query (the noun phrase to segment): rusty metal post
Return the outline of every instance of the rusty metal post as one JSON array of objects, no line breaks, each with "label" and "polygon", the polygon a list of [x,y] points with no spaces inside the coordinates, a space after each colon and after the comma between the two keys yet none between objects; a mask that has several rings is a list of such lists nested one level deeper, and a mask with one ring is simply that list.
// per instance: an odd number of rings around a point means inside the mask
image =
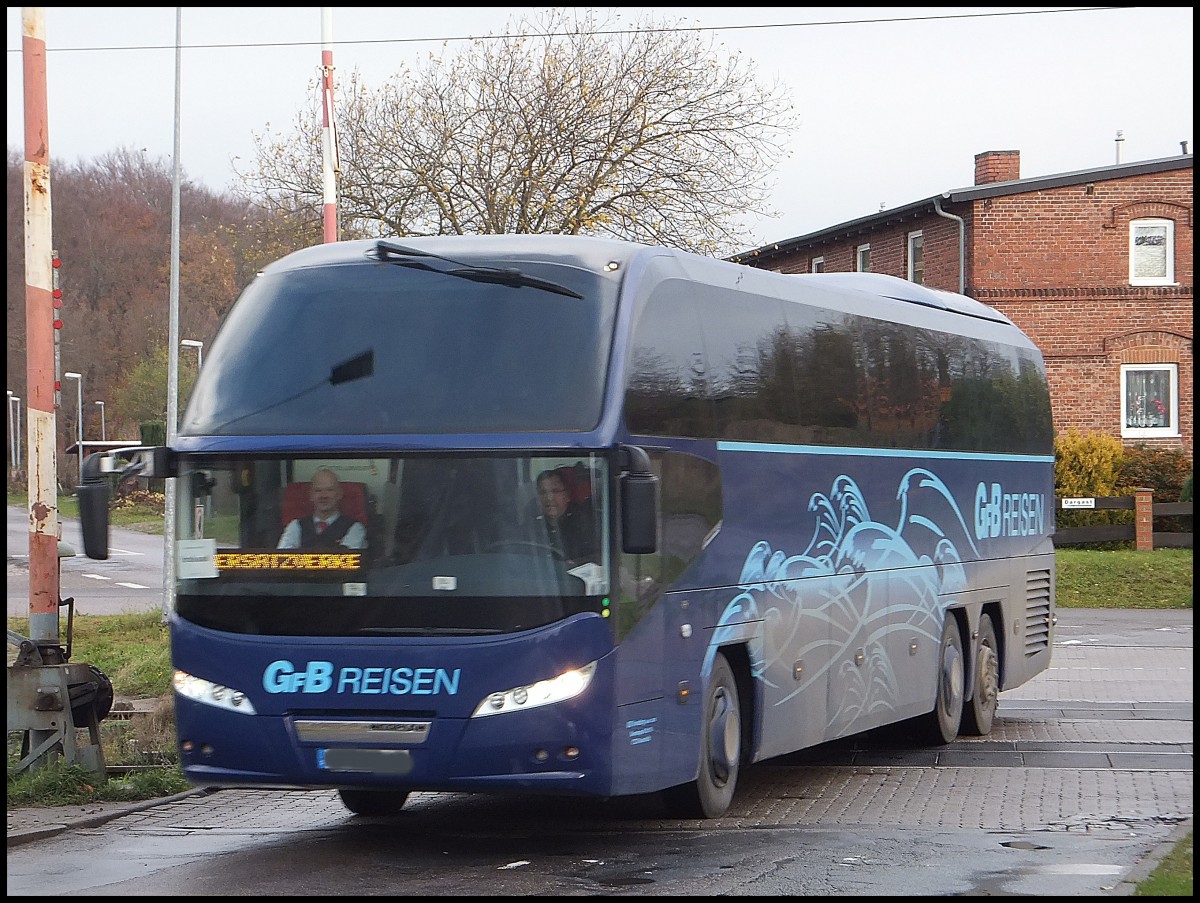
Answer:
[{"label": "rusty metal post", "polygon": [[28,489],[30,524],[29,561],[30,580],[29,625],[30,638],[37,644],[57,644],[59,635],[59,528],[57,502],[56,376],[54,362],[53,251],[52,246],[44,8],[22,8],[25,146],[24,174],[27,367]]}]

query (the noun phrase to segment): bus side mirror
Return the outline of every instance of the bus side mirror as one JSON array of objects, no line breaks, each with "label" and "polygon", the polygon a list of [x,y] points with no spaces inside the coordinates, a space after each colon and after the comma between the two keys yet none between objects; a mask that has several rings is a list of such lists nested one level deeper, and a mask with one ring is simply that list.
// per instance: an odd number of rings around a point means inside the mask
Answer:
[{"label": "bus side mirror", "polygon": [[102,454],[91,454],[85,460],[81,476],[81,483],[77,488],[81,527],[85,554],[89,559],[108,560],[109,505],[109,489],[108,478],[101,470]]}]

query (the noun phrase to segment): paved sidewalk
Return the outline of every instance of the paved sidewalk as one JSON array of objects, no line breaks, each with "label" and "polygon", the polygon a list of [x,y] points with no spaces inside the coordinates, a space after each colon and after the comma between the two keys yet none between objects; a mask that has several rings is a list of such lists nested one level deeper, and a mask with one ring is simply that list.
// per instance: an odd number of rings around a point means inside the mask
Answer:
[{"label": "paved sidewalk", "polygon": [[45,807],[20,807],[7,809],[7,845],[10,847],[57,835],[66,831],[95,827],[122,816],[138,813],[155,807],[190,798],[206,795],[209,791],[201,788],[195,788],[173,796],[136,802],[105,802],[97,801],[76,805]]}]

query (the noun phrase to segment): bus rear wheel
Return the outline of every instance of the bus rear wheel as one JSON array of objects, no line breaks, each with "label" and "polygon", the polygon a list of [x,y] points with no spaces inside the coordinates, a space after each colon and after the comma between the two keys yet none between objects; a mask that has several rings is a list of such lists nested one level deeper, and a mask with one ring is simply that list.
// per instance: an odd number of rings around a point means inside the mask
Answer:
[{"label": "bus rear wheel", "polygon": [[983,613],[979,624],[978,637],[972,658],[974,663],[974,689],[970,704],[965,708],[963,722],[964,732],[978,736],[985,736],[991,732],[998,705],[999,681],[999,659],[996,633],[991,617]]},{"label": "bus rear wheel", "polygon": [[357,789],[339,788],[338,793],[344,806],[358,816],[389,816],[398,814],[404,806],[409,794],[405,791],[361,790]]},{"label": "bus rear wheel", "polygon": [[700,758],[698,775],[696,781],[665,790],[665,798],[672,815],[683,818],[715,818],[723,815],[732,802],[740,770],[741,748],[741,716],[737,685],[732,669],[724,655],[718,653],[714,661],[713,672],[705,691],[700,737]]},{"label": "bus rear wheel", "polygon": [[965,668],[962,639],[956,618],[948,612],[945,618],[938,654],[937,691],[934,708],[924,717],[924,734],[929,742],[936,745],[948,744],[958,736],[962,721],[964,708]]}]

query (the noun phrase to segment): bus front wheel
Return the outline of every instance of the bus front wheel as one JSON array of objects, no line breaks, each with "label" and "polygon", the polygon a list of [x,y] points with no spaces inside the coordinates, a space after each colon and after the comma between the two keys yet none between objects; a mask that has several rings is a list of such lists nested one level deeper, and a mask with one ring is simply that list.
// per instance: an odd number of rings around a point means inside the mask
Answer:
[{"label": "bus front wheel", "polygon": [[684,818],[715,818],[723,815],[732,802],[740,769],[741,747],[741,715],[736,681],[731,667],[723,654],[718,653],[715,658],[712,675],[705,690],[700,735],[700,758],[698,775],[695,781],[666,790],[664,797],[673,816]]},{"label": "bus front wheel", "polygon": [[344,806],[357,816],[389,816],[398,814],[404,806],[409,794],[405,791],[360,790],[356,789],[339,788],[338,793]]},{"label": "bus front wheel", "polygon": [[958,736],[962,721],[964,708],[965,668],[962,639],[956,618],[948,612],[945,618],[938,654],[937,690],[934,708],[925,716],[924,723],[926,738],[932,743],[938,745],[948,744]]}]

